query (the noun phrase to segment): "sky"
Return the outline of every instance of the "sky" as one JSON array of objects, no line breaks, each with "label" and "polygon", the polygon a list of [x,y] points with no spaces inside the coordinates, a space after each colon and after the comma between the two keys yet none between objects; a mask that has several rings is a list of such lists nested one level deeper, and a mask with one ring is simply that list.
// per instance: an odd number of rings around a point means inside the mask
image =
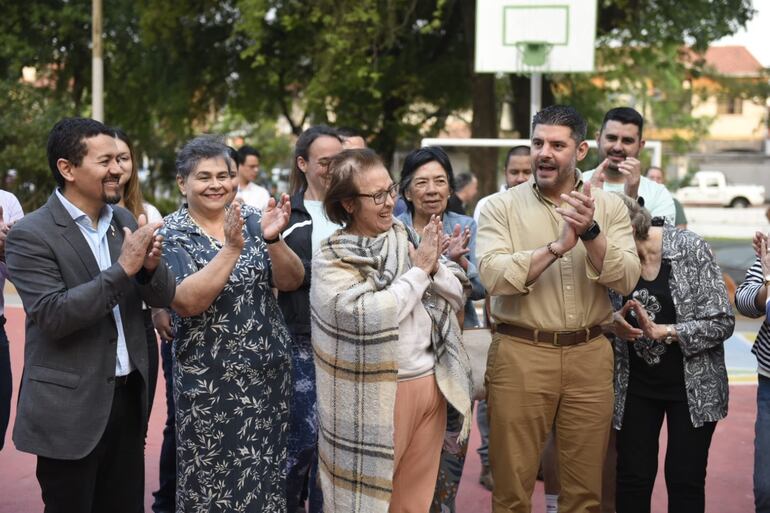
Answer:
[{"label": "sky", "polygon": [[770,0],[754,0],[754,7],[757,11],[753,18],[747,23],[746,29],[740,31],[734,35],[716,41],[711,45],[742,45],[746,47],[764,67],[770,67],[770,43],[768,33],[768,29],[770,26]]}]

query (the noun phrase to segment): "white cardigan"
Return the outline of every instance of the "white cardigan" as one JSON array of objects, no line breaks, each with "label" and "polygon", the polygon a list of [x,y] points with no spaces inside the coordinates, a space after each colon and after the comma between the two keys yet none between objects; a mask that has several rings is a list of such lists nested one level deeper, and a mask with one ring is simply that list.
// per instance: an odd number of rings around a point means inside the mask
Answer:
[{"label": "white cardigan", "polygon": [[433,291],[446,299],[455,312],[462,310],[464,302],[462,284],[443,264],[439,264],[439,268],[432,278],[419,267],[413,267],[395,280],[388,289],[395,297],[398,306],[399,338],[397,346],[398,380],[414,379],[433,373],[435,358],[431,348],[431,320],[421,301],[431,283]]}]

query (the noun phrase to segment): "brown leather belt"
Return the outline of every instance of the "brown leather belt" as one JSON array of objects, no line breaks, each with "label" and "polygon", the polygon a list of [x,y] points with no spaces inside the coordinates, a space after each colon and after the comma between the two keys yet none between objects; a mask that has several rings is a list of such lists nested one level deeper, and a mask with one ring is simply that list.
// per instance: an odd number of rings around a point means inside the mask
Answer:
[{"label": "brown leather belt", "polygon": [[537,343],[548,343],[557,346],[570,346],[585,343],[597,337],[602,334],[602,330],[601,326],[595,326],[576,331],[567,331],[553,332],[542,330],[531,329],[509,324],[498,323],[496,328],[498,332],[507,335],[518,338],[522,338]]}]

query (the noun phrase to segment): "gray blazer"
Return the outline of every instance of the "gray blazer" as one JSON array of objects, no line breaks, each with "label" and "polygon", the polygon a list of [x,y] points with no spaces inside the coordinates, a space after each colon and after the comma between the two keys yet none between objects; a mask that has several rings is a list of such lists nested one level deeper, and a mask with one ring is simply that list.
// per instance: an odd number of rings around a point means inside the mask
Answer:
[{"label": "gray blazer", "polygon": [[119,304],[129,357],[143,378],[142,405],[142,425],[146,427],[148,407],[148,385],[158,377],[151,376],[148,367],[148,344],[142,313],[142,301],[152,306],[167,307],[175,294],[175,282],[173,274],[163,261],[150,278],[142,271],[130,279],[117,262],[123,241],[123,227],[136,229],[136,221],[127,210],[115,206],[111,229],[107,233],[113,266],[101,272],[86,240],[56,195],[52,194],[45,205],[16,223],[6,239],[6,258],[10,277],[22,300],[26,314],[26,333],[24,366],[13,436],[14,443],[19,450],[55,459],[81,459],[92,451],[104,432],[110,413],[114,390],[117,332],[112,309]]}]

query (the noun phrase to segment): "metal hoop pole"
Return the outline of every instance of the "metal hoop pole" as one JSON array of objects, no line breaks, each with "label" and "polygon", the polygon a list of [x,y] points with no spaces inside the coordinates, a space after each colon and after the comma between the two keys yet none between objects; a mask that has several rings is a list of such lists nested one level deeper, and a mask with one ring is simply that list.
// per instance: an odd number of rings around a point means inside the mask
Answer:
[{"label": "metal hoop pole", "polygon": [[535,114],[541,110],[542,104],[542,73],[532,73],[530,81],[530,122],[534,118]]}]

